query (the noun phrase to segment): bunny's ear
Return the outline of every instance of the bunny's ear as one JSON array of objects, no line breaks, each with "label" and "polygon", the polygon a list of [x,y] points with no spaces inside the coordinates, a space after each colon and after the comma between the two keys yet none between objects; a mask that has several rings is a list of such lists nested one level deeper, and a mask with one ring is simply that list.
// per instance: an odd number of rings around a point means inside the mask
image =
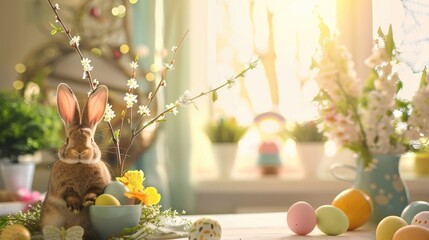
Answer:
[{"label": "bunny's ear", "polygon": [[73,92],[68,86],[67,84],[62,83],[58,85],[57,92],[57,105],[59,114],[64,122],[66,129],[70,126],[80,124],[80,111],[78,102]]},{"label": "bunny's ear", "polygon": [[108,99],[108,90],[106,86],[102,85],[101,85],[91,93],[85,106],[83,110],[82,123],[92,128],[94,128],[99,122],[103,118],[105,111]]}]

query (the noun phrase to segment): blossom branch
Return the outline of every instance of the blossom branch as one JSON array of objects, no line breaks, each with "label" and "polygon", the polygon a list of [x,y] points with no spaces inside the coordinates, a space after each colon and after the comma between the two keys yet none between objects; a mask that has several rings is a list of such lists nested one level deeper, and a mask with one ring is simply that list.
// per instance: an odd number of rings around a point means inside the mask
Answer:
[{"label": "blossom branch", "polygon": [[[168,64],[164,64],[165,68],[162,73],[161,78],[154,91],[149,94],[149,103],[145,106],[139,106],[139,110],[137,111],[140,115],[136,122],[133,122],[133,106],[137,101],[137,95],[134,95],[134,89],[139,86],[135,80],[136,70],[138,66],[137,61],[130,64],[132,69],[131,77],[128,81],[128,90],[124,98],[127,104],[126,109],[121,112],[121,121],[119,130],[115,131],[110,121],[116,116],[110,104],[107,105],[104,117],[104,121],[108,122],[108,125],[116,151],[119,175],[123,173],[128,153],[136,137],[142,133],[144,129],[156,122],[161,121],[167,113],[171,112],[176,115],[178,111],[177,108],[183,105],[187,105],[197,99],[208,94],[213,93],[212,101],[217,101],[217,96],[216,92],[220,89],[226,87],[230,88],[234,85],[237,78],[244,77],[247,72],[255,68],[258,60],[251,61],[248,67],[232,78],[228,79],[225,83],[209,91],[201,93],[194,97],[190,97],[188,91],[174,103],[167,105],[165,110],[158,114],[140,127],[142,121],[144,116],[149,116],[149,109],[161,87],[166,87],[166,76],[168,72],[174,69],[174,64],[177,53],[189,31],[189,29],[181,39],[177,47],[172,48],[173,54]],[[84,57],[79,47],[80,36],[71,37],[71,30],[67,28],[59,15],[58,10],[60,9],[58,4],[53,5],[50,0],[47,0],[55,14],[57,20],[61,27],[51,24],[54,28],[51,33],[64,32],[68,38],[72,47],[76,50],[80,57],[84,72],[84,79],[87,78],[90,85],[90,93],[98,86],[98,81],[93,79],[90,72],[93,68],[90,64],[91,60]],[[122,132],[124,128],[125,119],[128,114],[131,132],[131,137],[122,154],[120,149]]]},{"label": "blossom branch", "polygon": [[174,103],[149,121],[144,124],[139,130],[132,131],[132,135],[130,141],[125,150],[124,153],[121,166],[121,171],[123,171],[124,165],[127,155],[127,154],[130,149],[135,138],[142,133],[144,129],[158,121],[166,115],[167,113],[175,111],[177,107],[181,106],[184,104],[188,104],[201,97],[217,91],[227,86],[232,86],[235,80],[241,77],[245,77],[245,75],[248,71],[256,68],[259,59],[250,62],[247,68],[243,70],[233,78],[228,80],[224,83],[213,89],[206,92],[203,92],[196,96],[190,98],[184,97],[179,102],[179,100]]},{"label": "blossom branch", "polygon": [[[49,4],[54,12],[56,21],[60,24],[61,28],[70,41],[72,47],[76,50],[80,57],[82,62],[85,59],[79,47],[79,40],[76,41],[76,39],[80,39],[80,36],[79,38],[75,38],[71,36],[71,30],[65,26],[65,25],[58,12],[60,8],[57,2],[54,6],[50,0],[47,0]],[[93,91],[95,88],[97,84],[95,84],[90,72],[90,70],[87,70],[83,72],[86,79],[87,79],[90,86],[90,90]],[[57,33],[55,32],[57,31],[50,32],[54,34]]]}]

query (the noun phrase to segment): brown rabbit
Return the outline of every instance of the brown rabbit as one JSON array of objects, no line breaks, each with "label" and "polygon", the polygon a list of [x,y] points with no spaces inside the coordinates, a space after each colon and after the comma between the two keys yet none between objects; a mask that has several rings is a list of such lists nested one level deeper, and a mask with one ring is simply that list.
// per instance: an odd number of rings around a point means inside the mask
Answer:
[{"label": "brown rabbit", "polygon": [[53,164],[50,177],[47,194],[42,206],[41,215],[41,227],[52,226],[68,228],[77,225],[82,226],[85,230],[85,239],[98,239],[97,233],[93,230],[89,215],[89,206],[94,204],[97,197],[102,194],[106,186],[111,180],[110,172],[106,165],[101,159],[101,154],[99,148],[94,140],[94,133],[97,125],[104,115],[108,96],[108,89],[104,86],[100,86],[91,93],[81,115],[78,102],[73,92],[67,85],[62,83],[57,87],[57,103],[59,113],[64,123],[67,139],[64,145],[59,150],[59,159]]}]

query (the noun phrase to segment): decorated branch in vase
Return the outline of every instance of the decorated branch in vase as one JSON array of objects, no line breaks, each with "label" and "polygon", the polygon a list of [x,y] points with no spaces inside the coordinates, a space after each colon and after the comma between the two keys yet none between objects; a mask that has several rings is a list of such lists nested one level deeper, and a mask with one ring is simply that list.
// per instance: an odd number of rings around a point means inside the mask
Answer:
[{"label": "decorated branch in vase", "polygon": [[[77,35],[73,36],[59,15],[60,7],[58,3],[54,4],[49,0],[48,1],[55,15],[56,24],[51,24],[53,28],[50,34],[63,33],[68,37],[70,46],[74,48],[80,57],[83,70],[83,79],[87,80],[89,85],[88,100],[80,115],[77,100],[71,89],[64,83],[59,84],[57,96],[60,114],[67,129],[74,128],[66,133],[73,133],[73,129],[78,128],[85,136],[85,143],[77,143],[76,147],[87,144],[96,147],[93,137],[96,125],[103,119],[108,124],[112,139],[116,147],[118,170],[119,177],[115,178],[123,187],[117,197],[124,195],[130,199],[134,199],[138,205],[142,206],[141,215],[132,229],[125,229],[123,237],[136,238],[133,234],[138,234],[138,239],[149,235],[165,223],[161,218],[165,217],[174,218],[178,213],[172,210],[160,211],[161,206],[158,204],[161,197],[156,188],[143,186],[144,176],[143,171],[124,171],[124,165],[127,158],[128,152],[136,137],[152,124],[163,122],[167,113],[178,114],[178,107],[194,104],[195,99],[211,94],[213,102],[217,100],[217,91],[223,88],[229,88],[233,86],[238,78],[243,77],[250,70],[255,68],[258,60],[252,60],[246,68],[235,76],[227,79],[225,83],[208,91],[192,96],[188,90],[174,102],[166,105],[165,109],[144,123],[144,117],[151,117],[150,106],[157,94],[162,88],[167,86],[166,74],[174,69],[174,59],[187,33],[183,36],[178,46],[172,48],[173,55],[170,61],[166,64],[160,80],[155,89],[148,97],[149,101],[146,105],[139,105],[135,115],[133,110],[138,101],[134,91],[139,86],[135,79],[138,59],[130,63],[131,75],[127,82],[128,89],[124,98],[126,105],[120,115],[122,128],[115,130],[110,122],[116,115],[108,101],[108,88],[92,77],[91,73],[93,69],[90,59],[85,57],[79,47],[81,38]],[[51,200],[57,200],[62,204],[55,206],[46,201],[41,210],[38,204],[26,213],[13,214],[0,219],[0,226],[3,230],[9,225],[19,223],[31,228],[32,233],[36,232],[41,229],[33,229],[34,225],[40,227],[42,219],[44,223],[43,233],[45,238],[51,239],[62,238],[66,235],[80,236],[84,234],[88,239],[94,236],[90,234],[93,226],[101,236],[102,235],[92,217],[92,213],[96,213],[97,205],[115,205],[122,207],[121,203],[112,194],[107,193],[110,183],[110,172],[105,171],[99,154],[95,150],[92,158],[97,164],[74,164],[78,162],[85,162],[90,156],[85,152],[67,152],[65,147],[64,157],[59,164],[69,168],[86,166],[84,172],[88,170],[88,176],[92,176],[100,184],[87,183],[81,184],[84,180],[72,180],[74,177],[60,176],[55,171],[51,172],[50,188],[59,183],[59,187],[51,190],[60,191],[58,194],[48,191]],[[131,137],[123,152],[119,145],[121,138],[123,127],[125,123],[130,123]],[[102,167],[96,172],[108,175],[101,177],[89,173],[92,167],[98,164]],[[59,216],[66,221],[55,222]],[[74,159],[76,154],[79,154],[78,161]],[[110,230],[104,226],[101,231]],[[55,217],[48,217],[55,212]],[[123,222],[118,219],[117,225]],[[81,226],[74,229],[73,225]],[[80,194],[85,195],[82,200]],[[69,143],[67,139],[65,146]],[[101,226],[105,222],[101,221]]]},{"label": "decorated branch in vase", "polygon": [[365,62],[370,69],[370,75],[366,81],[362,81],[358,78],[351,55],[345,47],[338,44],[336,37],[330,33],[329,28],[321,21],[320,47],[314,58],[312,67],[315,72],[315,78],[320,90],[315,100],[319,108],[319,115],[322,121],[321,126],[327,137],[342,147],[347,148],[356,153],[365,167],[369,166],[372,160],[373,154],[400,154],[406,150],[406,142],[404,136],[405,129],[401,128],[402,125],[406,126],[408,115],[408,103],[399,97],[398,93],[402,87],[402,83],[399,78],[395,67],[398,63],[397,52],[393,39],[392,29],[390,26],[387,35],[379,30],[377,39],[375,39],[372,54]]}]

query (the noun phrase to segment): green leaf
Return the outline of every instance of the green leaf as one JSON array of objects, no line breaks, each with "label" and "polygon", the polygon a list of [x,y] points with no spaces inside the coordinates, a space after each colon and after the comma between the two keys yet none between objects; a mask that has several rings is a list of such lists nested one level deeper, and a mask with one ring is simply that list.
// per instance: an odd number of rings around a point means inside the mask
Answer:
[{"label": "green leaf", "polygon": [[120,138],[119,137],[120,131],[119,129],[115,131],[114,134],[116,139]]},{"label": "green leaf", "polygon": [[317,61],[313,58],[312,59],[311,64],[309,68],[311,70],[312,70],[318,67],[318,65]]},{"label": "green leaf", "polygon": [[54,24],[50,22],[49,22],[51,26],[53,29],[51,31],[51,35],[54,35],[59,32],[62,32],[62,28],[58,26],[57,26]]},{"label": "green leaf", "polygon": [[420,82],[419,89],[420,89],[426,86],[427,85],[427,81],[426,80],[427,76],[426,65],[425,68],[423,70]]},{"label": "green leaf", "polygon": [[402,81],[398,81],[397,86],[396,93],[398,93],[403,87],[403,82]]},{"label": "green leaf", "polygon": [[393,58],[393,53],[396,48],[394,41],[393,34],[392,26],[390,24],[389,27],[388,33],[385,37],[385,42],[386,50],[388,54],[391,59]]},{"label": "green leaf", "polygon": [[215,102],[217,101],[218,97],[218,96],[216,91],[213,91],[212,96],[212,101]]}]

